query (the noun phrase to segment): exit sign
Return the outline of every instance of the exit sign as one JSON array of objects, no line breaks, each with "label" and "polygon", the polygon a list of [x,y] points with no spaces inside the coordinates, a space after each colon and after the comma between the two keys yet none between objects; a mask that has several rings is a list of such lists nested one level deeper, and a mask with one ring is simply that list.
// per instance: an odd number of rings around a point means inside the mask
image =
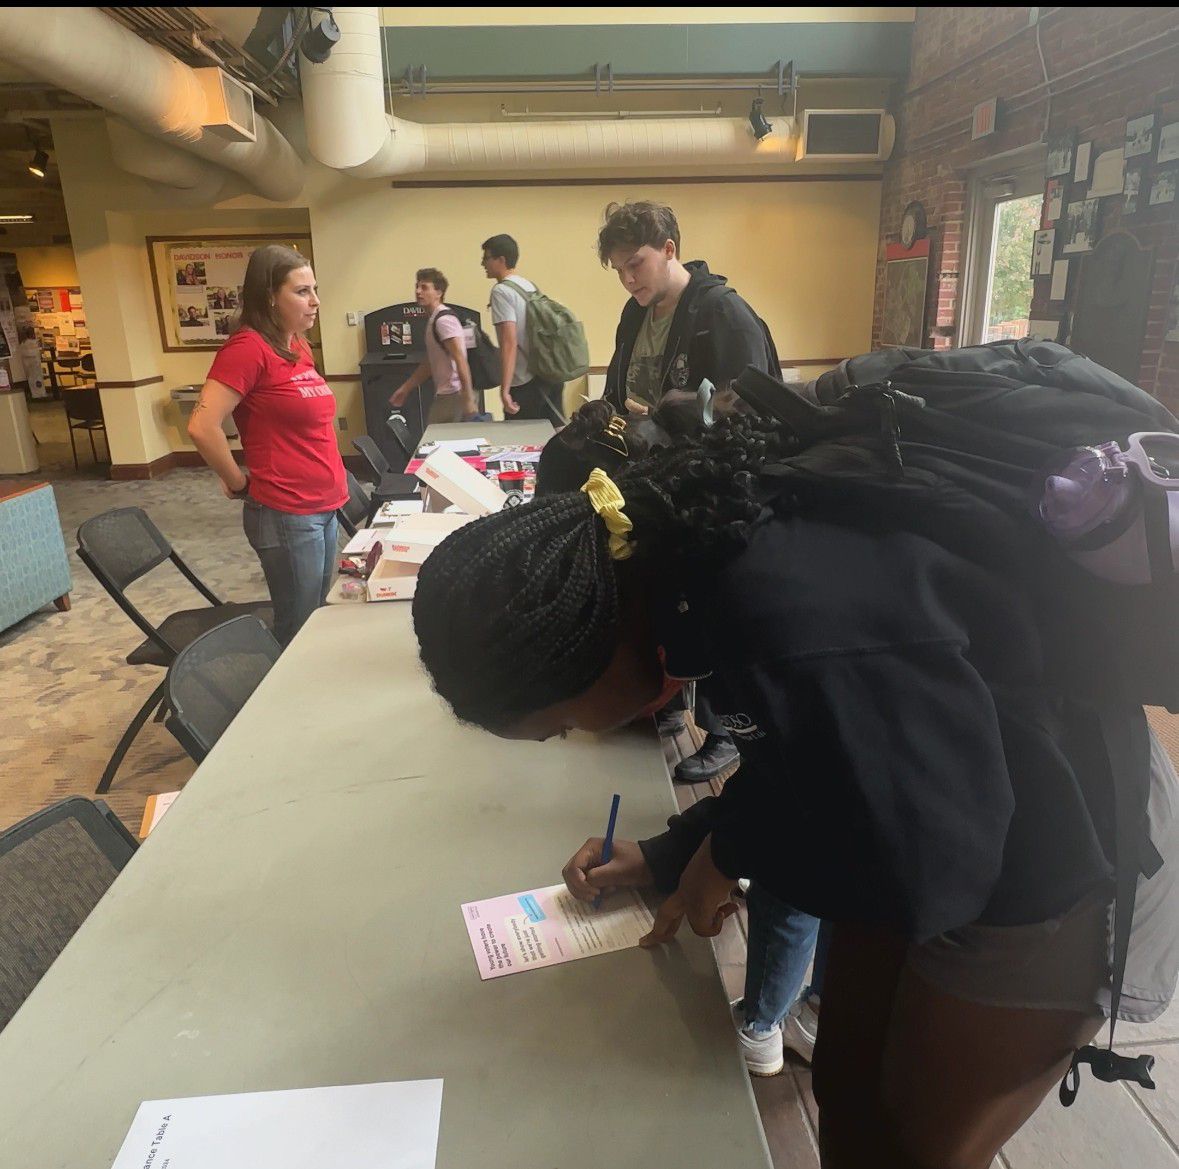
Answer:
[{"label": "exit sign", "polygon": [[975,106],[973,111],[972,128],[972,140],[976,140],[992,134],[996,130],[997,107],[997,98],[993,98]]}]

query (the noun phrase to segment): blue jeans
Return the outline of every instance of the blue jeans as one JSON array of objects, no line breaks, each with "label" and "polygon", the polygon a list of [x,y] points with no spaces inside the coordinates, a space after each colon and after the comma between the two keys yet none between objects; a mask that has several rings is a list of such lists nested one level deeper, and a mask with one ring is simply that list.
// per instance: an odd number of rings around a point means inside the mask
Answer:
[{"label": "blue jeans", "polygon": [[[792,907],[769,893],[754,880],[747,891],[748,925],[747,967],[743,1000],[746,1026],[753,1032],[770,1032],[780,1023],[799,996],[808,964],[815,949],[820,925],[819,919]],[[813,988],[817,994],[821,981],[820,955],[816,953]]]},{"label": "blue jeans", "polygon": [[285,648],[314,610],[323,604],[336,568],[337,552],[337,519],[334,511],[307,515],[288,514],[247,499],[243,512],[243,528],[249,542],[259,557],[274,607],[274,635]]}]

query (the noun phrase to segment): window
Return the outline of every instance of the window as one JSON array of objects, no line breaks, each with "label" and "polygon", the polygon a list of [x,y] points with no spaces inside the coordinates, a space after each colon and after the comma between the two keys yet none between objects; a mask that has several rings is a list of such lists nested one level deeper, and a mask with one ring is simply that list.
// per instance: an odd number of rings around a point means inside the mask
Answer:
[{"label": "window", "polygon": [[1045,179],[1043,158],[1038,154],[1033,160],[1021,159],[1015,166],[1012,159],[990,164],[991,173],[979,173],[971,184],[968,249],[958,344],[967,345],[1026,336],[1033,289],[1030,273],[1035,232],[1039,229]]}]

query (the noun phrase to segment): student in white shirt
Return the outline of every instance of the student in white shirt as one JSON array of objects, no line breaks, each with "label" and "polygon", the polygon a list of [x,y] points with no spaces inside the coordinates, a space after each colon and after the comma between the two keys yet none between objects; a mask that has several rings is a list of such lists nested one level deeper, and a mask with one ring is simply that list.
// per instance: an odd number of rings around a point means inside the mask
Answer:
[{"label": "student in white shirt", "polygon": [[486,276],[496,282],[491,292],[490,305],[501,357],[501,398],[506,418],[545,419],[563,425],[565,420],[561,407],[563,386],[534,377],[529,367],[527,328],[528,295],[536,290],[536,285],[516,272],[519,255],[518,243],[508,234],[498,234],[483,242],[482,264]]}]

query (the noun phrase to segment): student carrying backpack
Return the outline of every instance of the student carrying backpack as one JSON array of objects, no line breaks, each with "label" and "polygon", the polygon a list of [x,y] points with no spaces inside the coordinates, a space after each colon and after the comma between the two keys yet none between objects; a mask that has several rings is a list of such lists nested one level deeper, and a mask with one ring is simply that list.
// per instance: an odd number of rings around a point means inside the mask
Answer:
[{"label": "student carrying backpack", "polygon": [[900,348],[850,358],[815,381],[804,396],[751,368],[733,386],[757,410],[788,426],[798,453],[762,473],[768,499],[786,495],[827,520],[874,531],[912,531],[1006,576],[1018,576],[1039,600],[1037,617],[1049,677],[1062,691],[1091,710],[1113,782],[1112,827],[1103,843],[1114,869],[1116,888],[1109,1046],[1078,1049],[1059,1092],[1066,1107],[1077,1097],[1080,1064],[1089,1063],[1101,1081],[1128,1079],[1150,1089],[1153,1056],[1125,1057],[1113,1052],[1113,1034],[1123,992],[1136,893],[1163,863],[1148,830],[1151,745],[1143,704],[1179,709],[1179,423],[1161,404],[1121,377],[1055,343],[1024,340],[932,352]]}]

